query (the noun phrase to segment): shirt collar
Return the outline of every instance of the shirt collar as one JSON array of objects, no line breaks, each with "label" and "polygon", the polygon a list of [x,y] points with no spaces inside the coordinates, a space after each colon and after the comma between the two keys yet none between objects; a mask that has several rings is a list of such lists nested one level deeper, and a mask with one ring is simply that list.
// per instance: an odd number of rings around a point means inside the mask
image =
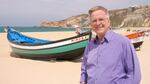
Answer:
[{"label": "shirt collar", "polygon": [[105,37],[109,43],[110,39],[111,40],[113,33],[113,31],[112,30],[108,30],[106,33]]},{"label": "shirt collar", "polygon": [[98,36],[96,36],[95,40],[94,38],[94,43],[98,43],[100,42],[101,43],[108,42],[111,40],[112,34],[113,33],[112,30],[108,30],[105,35],[104,38],[101,42],[99,40],[98,41]]}]

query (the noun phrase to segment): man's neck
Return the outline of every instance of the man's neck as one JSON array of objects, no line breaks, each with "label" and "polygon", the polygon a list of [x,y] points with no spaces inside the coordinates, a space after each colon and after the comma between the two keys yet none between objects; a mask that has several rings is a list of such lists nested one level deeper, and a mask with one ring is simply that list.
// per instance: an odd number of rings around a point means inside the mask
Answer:
[{"label": "man's neck", "polygon": [[98,36],[98,40],[101,41],[104,39],[105,34],[101,35],[96,35]]}]

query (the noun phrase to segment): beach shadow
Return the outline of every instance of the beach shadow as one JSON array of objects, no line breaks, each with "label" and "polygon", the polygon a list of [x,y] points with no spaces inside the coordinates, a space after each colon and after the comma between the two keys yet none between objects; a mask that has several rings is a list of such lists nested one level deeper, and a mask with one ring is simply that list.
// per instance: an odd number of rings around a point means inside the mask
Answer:
[{"label": "beach shadow", "polygon": [[69,62],[78,63],[82,62],[82,58],[77,58],[79,59],[68,59],[70,60],[66,59],[50,59],[46,61],[48,61],[53,63],[56,62]]},{"label": "beach shadow", "polygon": [[21,57],[13,52],[11,52],[10,55],[11,57],[20,58],[21,58]]},{"label": "beach shadow", "polygon": [[53,63],[58,62],[65,62],[65,61],[77,63],[82,62],[82,58],[80,57],[81,58],[68,59],[58,59],[54,58],[48,59],[35,59],[23,57],[14,53],[15,52],[11,52],[10,55],[12,57],[24,59],[34,60],[37,61],[41,61]]},{"label": "beach shadow", "polygon": [[78,63],[82,62],[82,58],[74,60],[73,60],[70,62]]},{"label": "beach shadow", "polygon": [[[10,55],[12,57],[23,59],[33,60],[38,61],[43,61],[47,62],[51,60],[42,60],[38,59],[28,58],[18,55],[13,52],[11,52]],[[53,62],[55,61],[50,61]]]}]

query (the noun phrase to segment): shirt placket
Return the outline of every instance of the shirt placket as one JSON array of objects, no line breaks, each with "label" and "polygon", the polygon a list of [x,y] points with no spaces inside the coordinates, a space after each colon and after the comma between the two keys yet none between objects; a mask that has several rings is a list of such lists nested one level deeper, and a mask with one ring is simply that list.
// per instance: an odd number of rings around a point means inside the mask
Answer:
[{"label": "shirt placket", "polygon": [[[102,49],[101,51],[102,47],[102,45],[104,44],[100,43],[99,42],[97,53],[96,59],[97,57],[96,62],[96,73],[99,73],[100,63],[100,58]],[[98,79],[98,74],[95,74],[95,79],[94,84],[99,84],[97,83]]]}]

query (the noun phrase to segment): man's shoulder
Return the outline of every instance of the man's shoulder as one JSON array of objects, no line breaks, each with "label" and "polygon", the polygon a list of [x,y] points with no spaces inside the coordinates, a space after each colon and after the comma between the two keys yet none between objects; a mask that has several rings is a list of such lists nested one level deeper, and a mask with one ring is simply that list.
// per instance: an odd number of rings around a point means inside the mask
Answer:
[{"label": "man's shoulder", "polygon": [[130,41],[129,38],[124,35],[117,33],[113,31],[112,30],[113,38],[114,40],[124,42]]}]

